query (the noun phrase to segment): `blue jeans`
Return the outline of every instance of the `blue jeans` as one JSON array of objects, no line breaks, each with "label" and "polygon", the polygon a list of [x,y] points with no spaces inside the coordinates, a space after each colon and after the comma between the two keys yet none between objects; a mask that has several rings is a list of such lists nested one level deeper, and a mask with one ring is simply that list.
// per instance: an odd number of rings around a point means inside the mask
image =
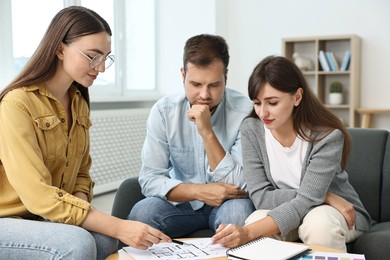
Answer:
[{"label": "blue jeans", "polygon": [[204,229],[211,229],[215,231],[221,223],[227,224],[230,223],[243,226],[246,218],[255,210],[253,203],[250,199],[234,199],[225,201],[221,206],[217,207],[209,206],[205,204],[200,210],[193,210],[191,206],[188,202],[175,205],[164,199],[157,197],[147,197],[136,204],[131,211],[127,219],[143,222],[161,231],[172,238],[179,237],[184,237],[196,231]]},{"label": "blue jeans", "polygon": [[117,251],[118,240],[98,233],[88,231],[78,226],[48,222],[50,221],[37,221],[21,219],[7,218],[0,218],[0,259],[5,259],[10,260],[15,259],[58,259],[81,260],[104,259],[111,254]]}]

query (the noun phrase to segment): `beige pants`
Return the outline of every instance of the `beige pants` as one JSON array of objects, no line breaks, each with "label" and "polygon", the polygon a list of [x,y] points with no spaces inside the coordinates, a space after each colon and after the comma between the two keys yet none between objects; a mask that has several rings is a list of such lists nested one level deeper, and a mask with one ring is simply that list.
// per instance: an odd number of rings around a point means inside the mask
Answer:
[{"label": "beige pants", "polygon": [[[354,229],[349,229],[345,220],[341,213],[333,207],[326,205],[321,205],[311,210],[303,219],[301,224],[297,229],[290,231],[287,235],[283,237],[278,234],[273,237],[279,240],[294,241],[301,239],[306,244],[312,244],[336,249],[341,250],[346,252],[346,243],[353,241],[364,232]],[[257,210],[250,215],[245,221],[245,225],[249,224],[266,217],[269,210]]]}]

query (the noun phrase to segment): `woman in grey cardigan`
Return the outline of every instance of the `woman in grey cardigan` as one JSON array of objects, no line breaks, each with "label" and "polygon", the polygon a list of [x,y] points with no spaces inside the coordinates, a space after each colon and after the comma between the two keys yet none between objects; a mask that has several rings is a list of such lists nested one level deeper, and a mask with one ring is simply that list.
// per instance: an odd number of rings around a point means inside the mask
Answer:
[{"label": "woman in grey cardigan", "polygon": [[235,247],[262,236],[273,236],[283,240],[294,241],[300,238],[304,243],[319,245],[346,251],[346,243],[354,240],[371,226],[371,220],[354,189],[348,181],[348,175],[345,169],[350,149],[350,140],[347,130],[341,121],[317,99],[308,86],[301,72],[294,63],[283,57],[270,56],[261,61],[254,70],[249,80],[248,89],[249,96],[255,106],[250,116],[242,122],[241,129],[244,174],[250,196],[257,210],[247,220],[245,226],[241,227],[234,225],[221,225],[212,239],[213,243],[221,243],[228,247]]}]

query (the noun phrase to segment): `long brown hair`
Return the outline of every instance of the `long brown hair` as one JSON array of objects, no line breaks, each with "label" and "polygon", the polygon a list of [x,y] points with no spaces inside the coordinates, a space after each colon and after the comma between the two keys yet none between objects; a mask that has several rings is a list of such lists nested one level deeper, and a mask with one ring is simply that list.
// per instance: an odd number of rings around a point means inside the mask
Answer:
[{"label": "long brown hair", "polygon": [[[0,102],[5,94],[14,89],[21,87],[33,85],[37,84],[41,84],[53,77],[56,71],[58,60],[56,53],[60,44],[69,42],[73,39],[78,37],[106,31],[111,37],[112,33],[107,22],[98,14],[92,10],[81,6],[70,6],[59,11],[52,20],[38,47],[22,70],[12,82],[4,89],[0,95]],[[84,87],[75,81],[74,83],[88,104],[90,104],[88,88]]]},{"label": "long brown hair", "polygon": [[[346,128],[339,118],[323,105],[321,101],[315,96],[305,79],[299,68],[292,62],[286,58],[278,56],[268,56],[261,61],[254,69],[250,77],[248,84],[248,94],[251,100],[256,99],[260,91],[267,82],[274,88],[284,93],[295,94],[299,87],[303,89],[302,100],[298,106],[294,108],[292,114],[294,131],[305,140],[311,142],[315,142],[320,140],[335,129],[339,129],[344,134],[344,142],[341,166],[345,169],[349,155],[351,143],[349,134]],[[253,108],[250,117],[258,117]],[[325,132],[325,135],[310,135],[310,133],[322,133]]]}]

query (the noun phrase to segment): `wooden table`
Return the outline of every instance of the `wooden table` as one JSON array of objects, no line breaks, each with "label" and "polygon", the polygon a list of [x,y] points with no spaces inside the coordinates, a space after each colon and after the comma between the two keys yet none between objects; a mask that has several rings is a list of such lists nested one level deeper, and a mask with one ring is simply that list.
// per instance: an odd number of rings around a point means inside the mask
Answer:
[{"label": "wooden table", "polygon": [[373,109],[363,108],[359,108],[355,110],[362,115],[361,127],[364,128],[369,128],[371,127],[372,117],[375,114],[386,114],[386,113],[390,114],[390,109]]},{"label": "wooden table", "polygon": [[[342,253],[346,253],[344,252],[339,250],[326,247],[319,246],[315,245],[309,245],[313,252],[325,252]],[[135,260],[132,256],[128,255],[119,258],[119,254],[117,253],[111,255],[105,260]],[[212,258],[215,260],[225,260],[229,259],[225,256],[223,257]]]}]

